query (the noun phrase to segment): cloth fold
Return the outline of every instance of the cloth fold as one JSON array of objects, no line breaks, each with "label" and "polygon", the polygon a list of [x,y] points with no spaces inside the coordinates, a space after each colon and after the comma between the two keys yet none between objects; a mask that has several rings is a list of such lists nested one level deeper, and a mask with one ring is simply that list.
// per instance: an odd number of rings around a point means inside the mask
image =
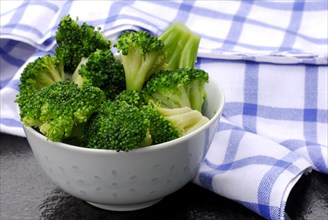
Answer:
[{"label": "cloth fold", "polygon": [[324,1],[291,1],[184,1],[1,1],[0,48],[1,57],[0,88],[1,101],[0,124],[0,132],[24,136],[14,100],[18,91],[19,78],[25,65],[36,58],[53,52],[55,45],[55,31],[61,17],[68,14],[101,29],[106,37],[113,40],[124,30],[146,30],[156,35],[160,34],[172,22],[183,22],[193,31],[201,36],[201,40],[196,67],[208,71],[211,80],[215,80],[223,89],[226,101],[224,111],[212,144],[198,173],[193,182],[205,188],[235,201],[252,210],[267,219],[285,219],[284,211],[288,196],[292,188],[299,178],[313,169],[328,174],[328,102],[328,42],[328,4]]},{"label": "cloth fold", "polygon": [[287,1],[283,2],[269,1],[265,3],[254,1],[190,1],[186,2],[170,1],[113,1],[105,4],[101,1],[85,1],[81,2],[75,1],[14,1],[2,3],[1,18],[1,37],[25,42],[41,50],[51,50],[55,44],[55,30],[60,19],[63,15],[70,14],[73,18],[77,18],[81,21],[101,28],[106,36],[114,36],[126,28],[147,30],[155,34],[159,34],[172,22],[183,22],[194,32],[201,36],[199,51],[199,57],[249,60],[278,63],[301,63],[328,64],[327,49],[327,30],[326,25],[328,5],[325,1]]},{"label": "cloth fold", "polygon": [[214,143],[210,148],[194,182],[207,189],[211,190],[216,193],[229,198],[241,204],[259,214],[270,219],[281,219],[285,216],[284,209],[288,196],[292,188],[304,172],[306,173],[311,171],[311,164],[300,155],[293,152],[271,140],[255,134],[246,131],[234,125],[224,117],[220,121],[217,134],[214,138]]}]

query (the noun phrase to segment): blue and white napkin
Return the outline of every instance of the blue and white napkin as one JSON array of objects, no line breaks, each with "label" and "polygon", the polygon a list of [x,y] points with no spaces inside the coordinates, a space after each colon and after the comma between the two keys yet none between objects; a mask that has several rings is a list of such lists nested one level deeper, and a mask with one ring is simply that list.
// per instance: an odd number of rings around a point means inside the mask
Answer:
[{"label": "blue and white napkin", "polygon": [[205,188],[235,201],[252,210],[267,219],[285,219],[284,210],[290,191],[301,176],[312,169],[328,174],[328,136],[328,42],[328,6],[326,1],[300,1],[296,0],[273,1],[3,1],[1,5],[0,42],[1,65],[0,80],[1,109],[0,116],[0,132],[24,136],[14,102],[18,89],[20,75],[25,65],[37,57],[53,52],[55,44],[55,32],[61,17],[68,14],[101,29],[108,38],[115,39],[120,32],[129,29],[137,30],[142,29],[158,35],[168,27],[171,22],[183,22],[193,31],[202,36],[196,66],[209,72],[210,78],[222,86],[226,97],[225,108],[212,144],[200,169],[193,182]]}]

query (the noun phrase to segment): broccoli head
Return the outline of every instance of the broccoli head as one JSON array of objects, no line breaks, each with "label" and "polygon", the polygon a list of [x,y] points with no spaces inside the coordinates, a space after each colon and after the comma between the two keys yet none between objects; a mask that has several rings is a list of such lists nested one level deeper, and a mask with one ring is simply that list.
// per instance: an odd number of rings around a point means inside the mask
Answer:
[{"label": "broccoli head", "polygon": [[172,122],[168,120],[164,117],[163,116],[160,111],[159,111],[151,105],[146,105],[142,107],[142,111],[146,116],[150,122],[149,127],[149,132],[152,142],[152,144],[158,144],[173,140],[182,136],[183,136],[183,132],[176,127]]},{"label": "broccoli head", "polygon": [[164,108],[159,106],[155,106],[155,107],[162,116],[162,117],[171,122],[174,126],[179,132],[179,136],[183,136],[199,128],[208,122],[209,120],[206,116],[202,115],[202,113],[196,110],[194,110],[189,107],[173,108],[174,109],[168,108]]},{"label": "broccoli head", "polygon": [[119,151],[128,151],[145,146],[151,145],[151,140],[148,131],[149,121],[138,107],[131,105],[124,101],[118,100],[112,101],[106,100],[100,107],[97,113],[90,120],[87,126],[87,129],[84,136],[84,146],[89,148],[108,149]]},{"label": "broccoli head", "polygon": [[63,81],[66,79],[62,63],[58,62],[56,58],[49,55],[46,55],[38,58],[32,62],[28,63],[21,74],[19,88],[19,92],[15,101],[17,102],[20,110],[20,115],[23,120],[24,124],[28,124],[34,126],[40,124],[40,120],[35,120],[39,116],[40,110],[36,108],[39,104],[39,100],[37,97],[36,93],[43,88],[47,86],[57,82]]},{"label": "broccoli head", "polygon": [[152,140],[153,144],[158,144],[173,140],[183,136],[197,129],[207,123],[209,119],[201,114],[199,111],[191,109],[190,107],[172,108],[164,108],[157,105],[154,102],[150,101],[149,105],[143,107],[143,112],[148,118],[150,122],[149,130]]},{"label": "broccoli head", "polygon": [[98,49],[107,50],[111,48],[111,44],[109,40],[106,39],[100,31],[100,28],[96,28],[92,26],[85,23],[81,25],[77,23],[79,19],[73,20],[68,14],[67,16],[63,16],[58,26],[56,34],[56,40],[58,45],[55,51],[55,56],[65,64],[64,68],[67,73],[73,73],[83,57],[88,57],[90,54]]},{"label": "broccoli head", "polygon": [[28,63],[24,69],[20,79],[21,83],[20,84],[20,89],[24,89],[25,86],[30,87],[27,89],[35,89],[39,90],[44,87],[58,81],[63,81],[66,79],[64,70],[63,63],[58,61],[56,57],[51,57],[49,54],[38,58],[32,62]]},{"label": "broccoli head", "polygon": [[140,91],[142,88],[145,81],[155,72],[163,67],[165,63],[166,58],[164,50],[164,45],[161,40],[149,33],[140,30],[136,32],[128,31],[124,32],[118,37],[117,41],[114,45],[121,54],[122,63],[124,68],[126,81],[126,90],[135,90]]},{"label": "broccoli head", "polygon": [[164,44],[164,48],[166,52],[167,56],[167,69],[188,68],[194,68],[197,57],[198,49],[200,41],[200,36],[191,31],[186,25],[180,22],[176,22],[178,23],[173,23],[162,33],[158,37]]},{"label": "broccoli head", "polygon": [[98,87],[104,91],[107,98],[112,99],[118,94],[125,89],[125,78],[123,66],[119,60],[117,60],[111,50],[98,50],[90,54],[88,58],[83,58],[78,66],[74,72],[72,76],[72,80],[80,86],[89,85],[93,86]]},{"label": "broccoli head", "polygon": [[163,69],[156,73],[148,80],[143,89],[142,93],[146,100],[151,100],[163,107],[170,108],[174,108],[189,107],[193,109],[197,110],[201,112],[203,103],[206,96],[206,93],[204,85],[208,82],[208,73],[203,70],[194,68],[181,68],[173,70],[165,70]]},{"label": "broccoli head", "polygon": [[133,105],[137,107],[141,107],[147,104],[141,95],[139,91],[133,90],[125,90],[123,91],[115,97],[115,100],[118,100],[123,101],[130,105]]},{"label": "broccoli head", "polygon": [[[125,90],[116,97],[115,101],[123,102],[133,106],[137,107],[142,114],[148,121],[148,130],[146,138],[143,142],[143,146],[147,146],[151,144],[156,144],[163,143],[168,141],[173,140],[183,135],[183,132],[176,128],[175,125],[168,120],[163,117],[158,109],[154,108],[155,104],[153,103],[147,103],[144,99],[140,92],[133,90]],[[150,144],[144,144],[148,142]]]},{"label": "broccoli head", "polygon": [[87,86],[80,88],[74,83],[68,80],[50,84],[49,85],[34,93],[33,99],[29,104],[26,100],[24,112],[21,112],[21,121],[27,126],[31,126],[36,128],[50,140],[53,141],[63,141],[67,138],[70,138],[76,127],[87,122],[93,112],[95,112],[105,98],[103,91],[96,87]]}]

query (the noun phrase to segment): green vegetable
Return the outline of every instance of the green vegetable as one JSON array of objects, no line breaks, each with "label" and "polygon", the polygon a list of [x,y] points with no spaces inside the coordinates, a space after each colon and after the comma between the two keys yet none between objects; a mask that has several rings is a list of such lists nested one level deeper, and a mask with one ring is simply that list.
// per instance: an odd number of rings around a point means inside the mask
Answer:
[{"label": "green vegetable", "polygon": [[[161,112],[157,109],[155,104],[151,102],[148,104],[141,94],[142,93],[135,90],[125,90],[117,96],[115,100],[119,102],[123,102],[134,107],[139,109],[137,113],[141,113],[143,118],[147,121],[147,129],[142,131],[142,133],[145,133],[145,139],[140,142],[139,147],[142,146],[142,147],[150,145],[155,144],[163,143],[167,141],[173,140],[185,134],[179,130],[176,126],[162,116]],[[117,109],[118,111],[121,109]]]},{"label": "green vegetable", "polygon": [[179,68],[194,68],[197,57],[197,54],[200,41],[200,36],[191,31],[186,25],[180,22],[176,22],[178,23],[173,23],[162,33],[157,37],[165,44],[164,48],[167,55],[167,68],[173,70]]},{"label": "green vegetable", "polygon": [[173,70],[162,70],[152,76],[146,84],[142,92],[146,100],[151,100],[160,105],[167,108],[172,108],[189,107],[193,109],[201,112],[206,93],[204,85],[208,82],[208,73],[203,70],[199,69],[191,68],[181,68]]},{"label": "green vegetable", "polygon": [[144,31],[127,31],[121,34],[113,44],[121,55],[117,60],[112,51],[111,42],[102,35],[99,29],[85,23],[79,25],[77,20],[72,20],[68,15],[61,18],[56,35],[57,45],[54,56],[46,55],[28,64],[22,73],[19,86],[19,93],[16,100],[20,110],[20,117],[23,124],[32,127],[43,134],[51,141],[64,142],[83,147],[103,149],[110,149],[118,151],[128,151],[138,148],[166,142],[183,136],[204,125],[209,119],[202,115],[201,111],[206,94],[204,85],[208,82],[208,74],[204,71],[194,67],[199,41],[199,37],[191,32],[187,27],[179,23],[174,23],[158,37]]},{"label": "green vegetable", "polygon": [[149,120],[150,121],[149,126],[149,131],[150,137],[152,141],[152,144],[158,144],[173,140],[182,136],[183,134],[175,125],[168,120],[164,118],[162,114],[155,107],[151,105],[141,107],[143,112]]},{"label": "green vegetable", "polygon": [[99,109],[86,126],[83,144],[83,146],[90,148],[105,149],[109,149],[119,151],[129,151],[138,148],[166,142],[183,136],[193,131],[207,123],[208,119],[199,112],[188,107],[170,109],[159,107],[153,103],[148,105],[135,105],[133,96],[129,96],[133,99],[126,101],[119,99],[112,101],[107,100],[101,105]]},{"label": "green vegetable", "polygon": [[143,106],[143,111],[146,116],[150,121],[149,132],[152,139],[153,144],[158,144],[173,140],[183,136],[197,129],[207,123],[209,119],[201,114],[199,111],[191,109],[190,107],[172,108],[164,108],[159,106],[152,102],[150,102],[148,106]]},{"label": "green vegetable", "polygon": [[56,57],[52,57],[49,55],[45,55],[45,56],[37,58],[35,61],[31,62],[26,66],[20,79],[22,83],[23,84],[19,87],[22,89],[26,89],[22,87],[24,87],[28,86],[29,88],[27,89],[35,89],[39,90],[42,88],[55,82],[61,81],[65,80],[65,74],[63,66],[63,63],[59,62]]},{"label": "green vegetable", "polygon": [[118,100],[114,101],[110,101],[106,100],[100,107],[97,114],[93,117],[92,117],[87,126],[84,138],[84,146],[91,148],[104,149],[110,149],[118,151],[127,151],[151,144],[148,133],[149,121],[138,107],[128,104],[127,102]]},{"label": "green vegetable", "polygon": [[115,58],[113,52],[110,50],[97,50],[90,54],[88,58],[83,58],[78,66],[74,72],[72,76],[72,80],[80,86],[89,85],[98,87],[104,91],[109,99],[112,99],[122,91],[125,90],[125,78],[123,66],[120,61]]},{"label": "green vegetable", "polygon": [[39,106],[39,100],[37,97],[36,93],[43,88],[57,82],[64,81],[65,79],[65,75],[62,62],[57,62],[56,58],[49,55],[47,55],[38,58],[32,62],[28,63],[24,69],[20,79],[19,89],[19,93],[16,100],[19,106],[20,110],[20,116],[24,124],[31,126],[38,126],[41,122],[35,119],[38,117],[40,110],[35,106]]},{"label": "green vegetable", "polygon": [[140,31],[134,32],[130,31],[126,31],[119,36],[116,43],[114,45],[121,54],[122,62],[124,68],[126,81],[126,90],[135,90],[140,91],[142,88],[144,83],[153,73],[162,68],[165,63],[165,59],[166,59],[163,47],[165,46],[159,39],[151,34],[144,31]]},{"label": "green vegetable", "polygon": [[139,92],[135,90],[125,90],[123,91],[114,98],[117,100],[123,101],[130,105],[133,105],[137,107],[141,107],[148,104],[146,102],[143,98]]},{"label": "green vegetable", "polygon": [[57,48],[55,50],[55,56],[66,65],[64,67],[66,72],[72,74],[80,62],[83,57],[87,57],[98,49],[104,50],[108,50],[112,47],[110,41],[105,38],[100,31],[100,28],[94,29],[96,28],[85,23],[81,24],[81,25],[77,23],[79,19],[73,20],[69,15],[63,16],[58,26],[56,34],[56,40],[58,44]]},{"label": "green vegetable", "polygon": [[19,98],[17,102],[25,110],[21,112],[21,120],[26,126],[30,126],[36,128],[50,140],[53,141],[64,141],[66,138],[70,138],[77,127],[86,123],[92,114],[94,113],[105,98],[103,91],[96,87],[91,86],[87,86],[80,88],[73,82],[67,80],[55,83],[54,83],[39,90],[34,92],[30,101],[25,100],[22,104]]},{"label": "green vegetable", "polygon": [[151,114],[151,118],[150,133],[155,144],[163,143],[183,136],[199,128],[208,122],[209,120],[207,117],[203,116],[201,112],[194,110],[189,107],[173,108],[174,109],[169,108],[165,108],[155,105],[154,104],[153,111],[156,110],[159,116],[157,117]]}]

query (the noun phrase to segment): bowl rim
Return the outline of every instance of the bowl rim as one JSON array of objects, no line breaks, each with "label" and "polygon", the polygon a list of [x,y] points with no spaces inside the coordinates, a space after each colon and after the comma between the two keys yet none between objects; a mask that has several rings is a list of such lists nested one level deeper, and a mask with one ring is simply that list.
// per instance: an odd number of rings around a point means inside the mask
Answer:
[{"label": "bowl rim", "polygon": [[99,154],[125,154],[127,153],[132,154],[136,154],[154,151],[161,150],[165,148],[172,147],[177,144],[178,144],[187,140],[192,136],[194,136],[204,130],[205,130],[215,122],[220,116],[222,114],[225,102],[225,96],[221,86],[215,81],[211,80],[210,84],[213,84],[215,88],[219,91],[221,98],[218,108],[212,118],[203,126],[183,136],[173,140],[164,143],[152,145],[146,147],[138,148],[128,151],[119,151],[108,149],[100,149],[83,147],[69,144],[61,142],[56,142],[48,140],[44,135],[40,133],[30,126],[26,126],[22,124],[23,128],[43,141],[51,143],[56,145],[56,147],[64,148],[67,150],[77,151],[86,153]]}]

